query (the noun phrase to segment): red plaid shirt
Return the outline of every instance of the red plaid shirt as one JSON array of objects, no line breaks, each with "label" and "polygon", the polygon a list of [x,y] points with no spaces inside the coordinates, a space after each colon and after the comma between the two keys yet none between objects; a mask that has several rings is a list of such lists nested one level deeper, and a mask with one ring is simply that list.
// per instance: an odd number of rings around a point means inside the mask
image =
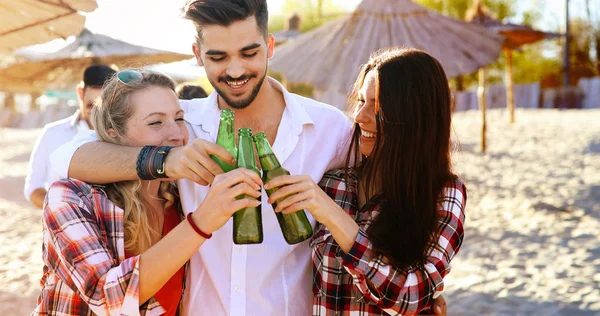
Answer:
[{"label": "red plaid shirt", "polygon": [[[327,173],[320,182],[321,188],[355,219],[360,229],[354,244],[347,254],[341,250],[326,227],[319,223],[311,241],[314,277],[313,290],[314,294],[313,307],[313,315],[414,315],[425,309],[430,307],[434,297],[438,296],[444,288],[443,279],[450,271],[450,262],[459,249],[463,239],[464,210],[466,202],[466,187],[458,180],[447,184],[439,201],[439,245],[443,251],[433,250],[427,258],[426,263],[422,269],[412,268],[407,271],[398,270],[385,262],[384,258],[374,255],[372,245],[366,232],[372,221],[378,214],[381,200],[376,197],[372,199],[360,210],[358,206],[357,175],[354,171],[349,172],[350,184],[345,183],[345,170],[339,169]],[[367,280],[375,287],[375,291],[370,289]]]},{"label": "red plaid shirt", "polygon": [[41,282],[42,291],[38,299],[38,305],[31,315],[159,315],[166,312],[153,296],[141,307],[139,303],[139,255],[125,259],[124,240],[123,210],[112,203],[107,197],[101,186],[91,186],[83,182],[69,179],[54,183],[49,189],[43,216],[43,248],[44,272]]}]

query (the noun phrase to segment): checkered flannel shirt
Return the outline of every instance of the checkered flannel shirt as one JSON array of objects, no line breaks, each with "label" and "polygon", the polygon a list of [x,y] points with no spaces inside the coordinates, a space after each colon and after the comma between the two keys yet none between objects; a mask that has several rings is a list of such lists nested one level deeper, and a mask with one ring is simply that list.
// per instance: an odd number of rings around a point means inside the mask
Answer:
[{"label": "checkered flannel shirt", "polygon": [[100,186],[92,186],[80,181],[68,179],[56,182],[49,189],[43,215],[43,251],[44,271],[41,283],[42,290],[38,298],[38,305],[31,315],[160,315],[166,311],[153,296],[140,307],[139,300],[139,287],[140,283],[139,266],[140,255],[125,259],[124,246],[123,210],[112,203]]},{"label": "checkered flannel shirt", "polygon": [[[360,229],[353,246],[348,253],[344,253],[335,241],[326,227],[319,223],[311,242],[314,274],[313,287],[314,296],[313,307],[313,315],[413,315],[430,308],[433,298],[441,294],[444,287],[443,279],[450,271],[450,262],[459,249],[463,239],[463,225],[465,218],[466,188],[460,180],[447,183],[438,202],[439,234],[438,244],[443,251],[433,250],[427,258],[423,268],[414,267],[404,271],[396,269],[380,256],[375,256],[372,245],[366,232],[370,224],[379,212],[381,198],[372,198],[360,211],[358,206],[357,177],[356,171],[349,171],[350,184],[345,183],[345,170],[339,169],[330,172],[324,176],[320,183],[321,188],[355,219]],[[368,286],[369,280],[373,287]]]}]

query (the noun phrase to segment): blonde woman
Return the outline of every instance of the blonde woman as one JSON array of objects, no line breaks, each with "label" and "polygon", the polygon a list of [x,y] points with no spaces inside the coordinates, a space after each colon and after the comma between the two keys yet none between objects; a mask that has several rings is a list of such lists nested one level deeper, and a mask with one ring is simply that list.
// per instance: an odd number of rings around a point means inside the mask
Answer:
[{"label": "blonde woman", "polygon": [[[176,187],[167,179],[127,181],[98,186],[71,179],[54,183],[49,189],[44,209],[43,224],[44,234],[43,249],[44,273],[41,281],[42,289],[34,315],[179,315],[184,284],[186,263],[202,244],[240,208],[259,205],[256,200],[247,199],[235,200],[241,194],[258,197],[262,182],[256,174],[244,169],[216,176],[208,195],[196,211],[183,216]],[[92,111],[93,123],[99,138],[106,142],[131,146],[146,146],[149,157],[158,157],[174,146],[182,146],[188,141],[188,133],[171,79],[161,74],[135,70],[124,70],[108,82],[100,99]]]}]

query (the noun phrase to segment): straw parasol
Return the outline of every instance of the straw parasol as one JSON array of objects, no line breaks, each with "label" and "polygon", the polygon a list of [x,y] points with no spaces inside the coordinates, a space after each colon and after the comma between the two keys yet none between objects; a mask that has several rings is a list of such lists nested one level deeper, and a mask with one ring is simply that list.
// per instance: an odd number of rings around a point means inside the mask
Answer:
[{"label": "straw parasol", "polygon": [[59,38],[65,39],[69,36],[78,34],[84,27],[85,17],[78,12],[89,12],[93,11],[97,8],[97,4],[95,0],[0,0],[0,45],[0,52],[10,52],[18,48],[46,42]]},{"label": "straw parasol", "polygon": [[491,17],[487,10],[482,3],[481,0],[477,0],[467,14],[466,19],[469,23],[480,25],[494,32],[501,34],[506,38],[503,44],[503,49],[505,53],[506,63],[505,69],[506,89],[506,95],[507,107],[509,111],[509,122],[514,124],[514,102],[512,68],[512,51],[524,45],[536,42],[544,39],[555,38],[561,36],[560,34],[545,32],[534,29],[528,26],[510,23],[504,23]]},{"label": "straw parasol", "polygon": [[84,69],[91,64],[100,63],[115,65],[120,68],[131,67],[139,68],[154,64],[178,61],[190,58],[194,56],[166,51],[135,45],[103,35],[95,34],[85,28],[77,37],[75,41],[57,52],[46,55],[37,60],[27,62],[15,63],[0,69],[0,86],[5,90],[17,90],[25,88],[29,91],[41,91],[51,88],[64,88],[79,82]]},{"label": "straw parasol", "polygon": [[282,73],[288,81],[296,83],[307,83],[313,85],[315,89],[324,91],[333,90],[343,94],[347,93],[356,77],[360,66],[368,60],[370,54],[380,48],[402,45],[422,49],[436,57],[442,64],[450,77],[466,73],[472,73],[482,66],[491,63],[497,59],[501,49],[503,37],[482,27],[435,13],[409,0],[363,0],[352,14],[304,34],[278,47],[275,55],[270,62],[271,71]]}]

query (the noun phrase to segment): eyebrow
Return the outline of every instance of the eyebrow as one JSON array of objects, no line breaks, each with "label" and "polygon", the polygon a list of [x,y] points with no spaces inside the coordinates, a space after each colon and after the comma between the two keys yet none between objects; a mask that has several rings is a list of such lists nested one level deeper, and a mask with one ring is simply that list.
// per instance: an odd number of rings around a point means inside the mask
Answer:
[{"label": "eyebrow", "polygon": [[[166,116],[166,113],[162,112],[154,112],[149,114],[143,119],[145,119],[151,116],[155,115]],[[177,115],[185,111],[181,110],[180,110],[176,112],[175,115]]]},{"label": "eyebrow", "polygon": [[[250,50],[255,49],[261,46],[262,45],[258,43],[255,43],[248,45],[240,49],[240,52],[242,52]],[[207,55],[225,55],[226,53],[227,52],[216,50],[209,50],[204,53]]]}]

